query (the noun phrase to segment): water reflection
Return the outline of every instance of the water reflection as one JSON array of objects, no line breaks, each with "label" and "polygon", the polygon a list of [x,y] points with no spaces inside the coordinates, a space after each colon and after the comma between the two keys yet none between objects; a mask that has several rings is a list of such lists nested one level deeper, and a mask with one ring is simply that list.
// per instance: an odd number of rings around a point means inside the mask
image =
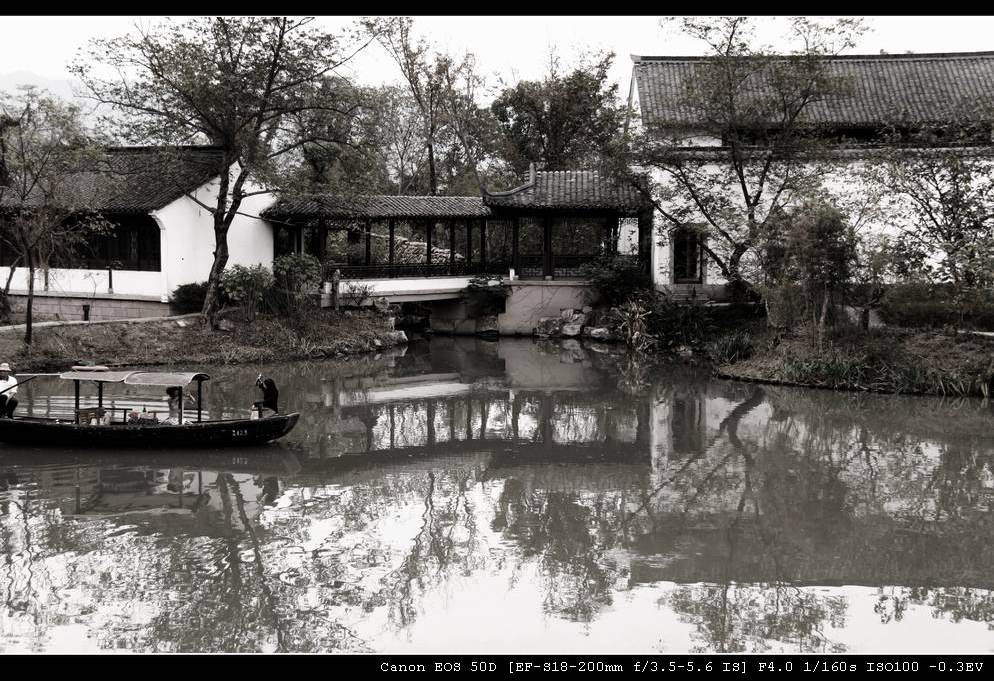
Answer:
[{"label": "water reflection", "polygon": [[[794,390],[715,381],[686,366],[640,367],[607,347],[501,340],[438,339],[362,361],[266,367],[302,420],[286,443],[251,450],[185,453],[83,452],[3,449],[0,455],[0,651],[165,651],[784,651],[788,652],[989,651],[994,613],[994,552],[990,547],[994,470],[991,408],[983,403]],[[257,369],[220,367],[207,392],[209,410],[231,414],[245,409]],[[22,390],[35,409],[52,409],[63,387],[37,380]]]}]

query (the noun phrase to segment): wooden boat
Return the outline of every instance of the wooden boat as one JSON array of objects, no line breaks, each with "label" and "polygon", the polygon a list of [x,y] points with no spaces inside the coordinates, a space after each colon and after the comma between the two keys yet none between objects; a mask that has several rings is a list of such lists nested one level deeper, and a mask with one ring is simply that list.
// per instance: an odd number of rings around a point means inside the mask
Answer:
[{"label": "wooden boat", "polygon": [[[74,416],[66,419],[47,417],[17,416],[0,419],[0,442],[32,446],[52,446],[122,448],[151,448],[164,449],[194,447],[210,448],[215,447],[257,445],[275,440],[289,433],[298,421],[299,413],[262,415],[255,418],[204,420],[202,408],[202,385],[210,377],[203,373],[181,372],[112,371],[104,367],[78,366],[59,375],[60,379],[73,381],[75,390]],[[126,408],[103,409],[103,388],[105,383],[120,383],[135,386],[178,388],[180,408],[176,424],[150,421],[131,422]],[[97,409],[80,409],[80,385],[86,382],[96,383],[98,393]],[[183,407],[183,390],[194,381],[197,387],[196,419],[185,419]]]}]

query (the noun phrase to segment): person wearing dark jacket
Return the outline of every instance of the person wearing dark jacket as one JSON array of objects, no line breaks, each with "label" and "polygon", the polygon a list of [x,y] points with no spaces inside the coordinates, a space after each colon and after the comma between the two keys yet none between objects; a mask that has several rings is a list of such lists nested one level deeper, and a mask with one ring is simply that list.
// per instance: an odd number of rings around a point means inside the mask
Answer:
[{"label": "person wearing dark jacket", "polygon": [[263,393],[263,400],[254,402],[253,409],[258,411],[261,417],[263,409],[270,409],[275,413],[279,413],[278,406],[278,400],[279,392],[274,381],[270,378],[264,378],[260,373],[255,384]]}]

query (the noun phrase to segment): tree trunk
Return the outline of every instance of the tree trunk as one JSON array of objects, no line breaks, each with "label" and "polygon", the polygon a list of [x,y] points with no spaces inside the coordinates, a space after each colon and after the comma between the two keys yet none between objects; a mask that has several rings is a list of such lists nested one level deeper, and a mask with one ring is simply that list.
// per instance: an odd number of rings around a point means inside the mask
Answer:
[{"label": "tree trunk", "polygon": [[35,271],[35,265],[33,255],[29,249],[26,254],[29,273],[28,290],[25,312],[25,332],[24,341],[26,345],[30,345],[33,340],[33,304]]},{"label": "tree trunk", "polygon": [[434,145],[432,141],[427,144],[428,157],[429,185],[430,195],[434,196],[437,195],[437,182],[434,149]]},{"label": "tree trunk", "polygon": [[9,290],[16,271],[19,258],[16,258],[10,265],[7,279],[5,283],[0,301],[0,321],[11,323],[11,318],[12,308],[9,297]]},{"label": "tree trunk", "polygon": [[747,248],[740,246],[736,246],[729,257],[727,265],[727,277],[731,290],[732,298],[733,302],[745,302],[748,292],[752,290],[752,286],[743,277],[740,270],[741,260],[744,255],[747,251]]},{"label": "tree trunk", "polygon": [[203,312],[203,322],[212,328],[216,328],[217,316],[220,310],[220,278],[229,258],[227,239],[228,228],[222,218],[219,225],[219,219],[215,216],[215,236],[216,244],[213,263],[210,271]]},{"label": "tree trunk", "polygon": [[825,290],[823,297],[820,315],[818,319],[818,330],[817,334],[818,342],[818,349],[821,350],[823,346],[824,334],[830,300],[830,292]]}]

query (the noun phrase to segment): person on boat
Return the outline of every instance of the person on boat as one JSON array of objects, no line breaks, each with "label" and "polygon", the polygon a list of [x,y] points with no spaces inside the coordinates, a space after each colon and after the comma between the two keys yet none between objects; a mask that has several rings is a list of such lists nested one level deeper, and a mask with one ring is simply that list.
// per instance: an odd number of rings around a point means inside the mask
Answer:
[{"label": "person on boat", "polygon": [[269,409],[278,414],[278,400],[279,392],[274,381],[270,378],[264,378],[260,373],[257,378],[256,385],[263,393],[263,399],[253,403],[253,410],[258,411],[261,417],[263,409]]},{"label": "person on boat", "polygon": [[11,372],[9,364],[5,362],[0,364],[0,418],[4,417],[11,418],[18,404],[18,400],[15,396],[18,390],[18,382]]},{"label": "person on boat", "polygon": [[[165,424],[175,425],[179,424],[180,408],[181,401],[180,396],[181,391],[179,387],[169,387],[166,391],[168,398],[169,417],[162,422]],[[196,406],[193,398],[186,393],[184,402],[192,406]]]}]

